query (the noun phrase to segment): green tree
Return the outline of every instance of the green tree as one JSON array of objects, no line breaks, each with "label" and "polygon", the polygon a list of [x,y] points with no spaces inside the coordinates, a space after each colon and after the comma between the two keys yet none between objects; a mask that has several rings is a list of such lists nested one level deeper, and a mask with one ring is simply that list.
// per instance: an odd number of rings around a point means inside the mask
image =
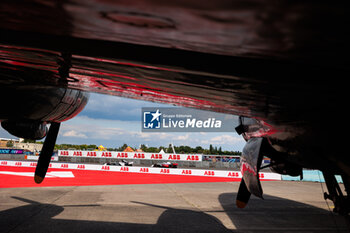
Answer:
[{"label": "green tree", "polygon": [[154,153],[158,153],[160,151],[159,148],[155,147],[150,147],[146,148],[145,152]]},{"label": "green tree", "polygon": [[120,150],[123,151],[128,147],[128,145],[124,143],[122,147],[120,147]]},{"label": "green tree", "polygon": [[147,149],[147,146],[143,144],[141,144],[140,149],[144,151],[148,150]]},{"label": "green tree", "polygon": [[193,152],[195,153],[202,154],[204,150],[201,146],[197,146],[194,150]]},{"label": "green tree", "polygon": [[173,150],[171,144],[169,144],[167,149],[166,150],[167,153],[173,153]]},{"label": "green tree", "polygon": [[12,146],[13,148],[14,144],[12,140],[11,140],[7,142],[6,145],[6,146],[11,148]]},{"label": "green tree", "polygon": [[25,139],[21,142],[26,143],[36,143],[36,140],[26,139]]},{"label": "green tree", "polygon": [[209,149],[209,153],[212,154],[214,153],[214,150],[212,144],[210,144]]}]

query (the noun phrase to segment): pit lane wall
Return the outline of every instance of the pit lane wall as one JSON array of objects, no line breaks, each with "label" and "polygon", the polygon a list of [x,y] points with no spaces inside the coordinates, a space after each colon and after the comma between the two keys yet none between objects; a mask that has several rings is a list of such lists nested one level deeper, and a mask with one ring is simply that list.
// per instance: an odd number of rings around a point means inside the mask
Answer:
[{"label": "pit lane wall", "polygon": [[159,153],[155,153],[135,152],[131,152],[97,151],[85,151],[65,150],[58,150],[58,157],[75,157],[98,158],[105,158],[128,159],[132,159],[155,160],[161,160],[184,161],[202,161],[202,155],[198,154],[179,154]]},{"label": "pit lane wall", "polygon": [[[51,163],[50,168],[66,169],[77,170],[93,170],[98,171],[121,172],[143,173],[158,174],[177,175],[200,176],[216,177],[237,178],[242,178],[241,172],[235,171],[211,170],[199,169],[192,169],[170,168],[141,167],[123,166],[115,166],[101,165],[83,164],[61,163]],[[37,162],[11,161],[7,161],[3,160],[5,161],[0,161],[0,166],[31,167],[36,167]],[[263,173],[258,174],[260,175],[260,180],[281,180],[281,175],[274,173]]]}]

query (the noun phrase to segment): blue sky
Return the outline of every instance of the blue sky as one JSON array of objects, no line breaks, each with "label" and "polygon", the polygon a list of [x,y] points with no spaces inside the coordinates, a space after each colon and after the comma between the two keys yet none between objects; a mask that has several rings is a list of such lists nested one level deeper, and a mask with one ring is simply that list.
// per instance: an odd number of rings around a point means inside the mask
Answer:
[{"label": "blue sky", "polygon": [[[176,146],[185,145],[193,147],[200,146],[208,149],[210,144],[219,147],[221,146],[223,150],[241,151],[245,143],[242,137],[235,132],[231,132],[214,133],[210,132],[192,133],[188,132],[182,133],[162,132],[154,133],[145,133],[141,132],[141,107],[171,107],[171,105],[161,104],[112,96],[91,93],[89,102],[81,113],[73,119],[63,122],[57,140],[57,144],[67,143],[68,144],[95,144],[113,148],[121,146],[125,143],[133,147],[139,147],[141,143],[150,146],[168,146],[170,142]],[[15,138],[1,128],[0,133],[0,137],[11,138]]]}]

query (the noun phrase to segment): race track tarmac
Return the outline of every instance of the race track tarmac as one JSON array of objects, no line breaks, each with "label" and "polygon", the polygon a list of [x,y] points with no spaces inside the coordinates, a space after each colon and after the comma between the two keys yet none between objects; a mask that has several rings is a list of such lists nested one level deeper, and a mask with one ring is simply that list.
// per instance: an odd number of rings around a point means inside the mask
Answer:
[{"label": "race track tarmac", "polygon": [[[189,232],[296,232],[348,232],[344,218],[329,211],[326,203],[323,199],[321,184],[317,183],[282,181],[267,181],[262,183],[265,200],[261,200],[253,197],[246,209],[242,210],[235,207],[235,199],[239,184],[238,182],[158,184],[93,186],[6,188],[0,189],[0,232],[23,233],[33,232],[38,233],[59,232],[110,233],[123,232],[144,233],[163,232],[167,233],[178,232],[184,233]],[[328,202],[331,208],[332,203]]]}]

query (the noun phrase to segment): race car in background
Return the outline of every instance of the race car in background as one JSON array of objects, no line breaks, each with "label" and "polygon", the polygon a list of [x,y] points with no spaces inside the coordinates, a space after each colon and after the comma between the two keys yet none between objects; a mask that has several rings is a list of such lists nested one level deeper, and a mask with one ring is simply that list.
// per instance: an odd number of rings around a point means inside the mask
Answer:
[{"label": "race car in background", "polygon": [[162,162],[164,163],[158,163],[152,164],[151,168],[152,167],[156,167],[171,168],[176,168],[178,167],[178,163],[166,162]]},{"label": "race car in background", "polygon": [[118,163],[116,162],[108,162],[103,165],[121,166],[133,166],[133,162],[125,161],[127,160],[124,160],[120,161]]}]

